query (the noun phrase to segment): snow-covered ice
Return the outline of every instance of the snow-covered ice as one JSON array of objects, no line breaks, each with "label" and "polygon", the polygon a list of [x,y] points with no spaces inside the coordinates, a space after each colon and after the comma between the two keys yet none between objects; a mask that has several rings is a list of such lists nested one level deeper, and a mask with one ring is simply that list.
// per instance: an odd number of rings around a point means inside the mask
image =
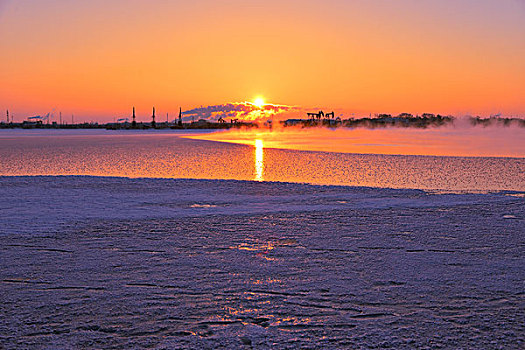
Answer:
[{"label": "snow-covered ice", "polygon": [[75,176],[45,177],[0,177],[0,262],[0,342],[4,348],[231,348],[430,348],[465,348],[478,349],[523,348],[525,331],[525,212],[523,192],[503,192],[484,194],[442,194],[420,191],[241,181],[137,179]]}]

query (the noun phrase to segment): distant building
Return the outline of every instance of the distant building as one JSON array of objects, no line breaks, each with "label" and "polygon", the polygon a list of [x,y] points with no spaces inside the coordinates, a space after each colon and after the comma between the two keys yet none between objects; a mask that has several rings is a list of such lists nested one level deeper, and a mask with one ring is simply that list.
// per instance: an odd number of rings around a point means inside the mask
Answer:
[{"label": "distant building", "polygon": [[193,123],[194,125],[199,127],[204,126],[208,126],[208,124],[209,124],[207,120],[203,119],[199,119],[198,121]]}]

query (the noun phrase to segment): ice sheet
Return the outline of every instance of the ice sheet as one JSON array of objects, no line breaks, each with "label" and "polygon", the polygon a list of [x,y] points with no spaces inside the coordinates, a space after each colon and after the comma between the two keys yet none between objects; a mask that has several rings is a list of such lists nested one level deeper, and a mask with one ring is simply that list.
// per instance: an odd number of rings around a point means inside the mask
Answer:
[{"label": "ice sheet", "polygon": [[524,346],[525,214],[523,193],[463,194],[430,194],[423,191],[232,181],[137,179],[71,176],[67,177],[0,177],[1,210],[0,341],[7,348],[135,348],[148,346],[158,348],[338,348],[519,348]]}]

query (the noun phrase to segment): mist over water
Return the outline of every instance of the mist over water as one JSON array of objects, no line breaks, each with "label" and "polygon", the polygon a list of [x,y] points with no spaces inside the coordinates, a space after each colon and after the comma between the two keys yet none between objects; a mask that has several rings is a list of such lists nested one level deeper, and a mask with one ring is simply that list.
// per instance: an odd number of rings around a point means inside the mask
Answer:
[{"label": "mist over water", "polygon": [[466,120],[458,119],[452,126],[432,127],[423,129],[394,127],[362,128],[349,129],[345,128],[330,129],[326,128],[277,127],[272,130],[266,129],[234,130],[203,135],[196,135],[192,137],[201,139],[254,145],[254,139],[262,140],[265,148],[277,148],[314,151],[371,154],[425,155],[448,156],[491,157],[525,157],[525,128],[513,125],[508,127],[494,125],[486,127],[480,126],[473,126]]}]

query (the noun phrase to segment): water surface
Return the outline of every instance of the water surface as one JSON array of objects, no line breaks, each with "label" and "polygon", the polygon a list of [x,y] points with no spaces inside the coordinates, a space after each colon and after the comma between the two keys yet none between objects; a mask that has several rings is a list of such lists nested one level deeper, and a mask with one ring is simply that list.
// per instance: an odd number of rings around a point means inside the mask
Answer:
[{"label": "water surface", "polygon": [[525,190],[525,158],[515,157],[475,157],[365,154],[268,148],[264,138],[250,140],[251,144],[240,144],[194,139],[219,137],[223,134],[211,134],[204,132],[151,131],[61,130],[8,130],[0,132],[0,175],[85,175],[166,178],[225,179],[295,182],[328,185],[346,185],[397,188],[413,188],[430,190],[463,191]]}]

